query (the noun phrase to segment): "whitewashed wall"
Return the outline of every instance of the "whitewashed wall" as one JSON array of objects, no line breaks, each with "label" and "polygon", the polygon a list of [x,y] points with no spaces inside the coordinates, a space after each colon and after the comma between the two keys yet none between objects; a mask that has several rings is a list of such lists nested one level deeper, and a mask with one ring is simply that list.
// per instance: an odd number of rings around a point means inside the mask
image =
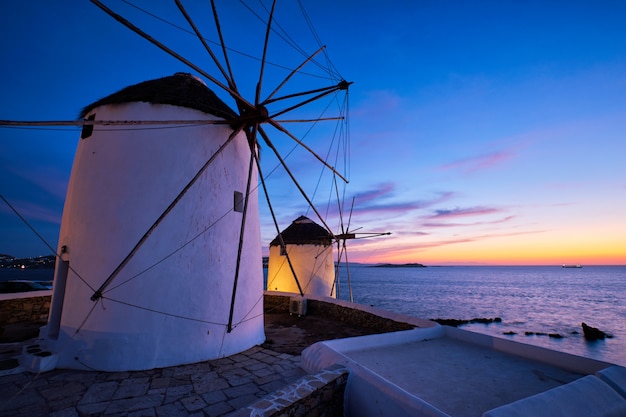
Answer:
[{"label": "whitewashed wall", "polygon": [[[205,125],[192,127],[132,130],[116,127],[96,127],[92,136],[79,141],[64,208],[59,245],[68,247],[64,257],[70,266],[63,294],[62,272],[56,271],[52,311],[62,306],[60,320],[51,316],[47,331],[59,327],[58,337],[52,332],[46,341],[48,348],[59,355],[58,367],[115,371],[155,368],[218,358],[240,352],[264,341],[262,306],[263,287],[257,193],[253,192],[250,199],[233,323],[237,325],[230,334],[227,330],[242,214],[233,210],[234,191],[245,193],[250,153],[245,134],[241,133],[214,162],[152,234],[130,262],[105,290],[103,299],[93,302],[90,298],[199,169],[228,137],[232,130],[226,125]],[[98,120],[194,120],[215,118],[202,112],[177,106],[143,103],[130,103],[121,105],[104,105],[92,111]],[[258,181],[254,170],[252,184]]]}]

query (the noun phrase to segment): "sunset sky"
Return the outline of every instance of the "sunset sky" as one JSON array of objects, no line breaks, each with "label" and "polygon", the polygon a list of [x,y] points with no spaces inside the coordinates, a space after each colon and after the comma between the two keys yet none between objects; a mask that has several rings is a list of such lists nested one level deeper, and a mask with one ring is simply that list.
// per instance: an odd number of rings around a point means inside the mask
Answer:
[{"label": "sunset sky", "polygon": [[[350,262],[417,262],[429,265],[495,265],[626,264],[626,1],[425,1],[320,1],[301,1],[334,67],[346,80],[354,82],[349,92],[349,183],[345,188],[345,220],[354,197],[350,227],[361,232],[392,232],[390,236],[348,241]],[[6,1],[0,3],[0,42],[2,54],[0,108],[1,120],[76,120],[82,107],[126,86],[191,69],[139,37],[87,1]],[[0,128],[0,193],[52,246],[56,248],[63,203],[80,128]],[[132,3],[165,20],[189,29],[174,5],[154,6],[150,0],[104,2],[209,72],[218,76],[201,44],[190,34],[138,10]],[[260,57],[265,27],[239,3],[217,1],[229,47]],[[51,254],[49,250],[4,202],[0,200],[0,253],[22,257]],[[286,174],[279,169],[270,177],[281,229],[302,214],[317,219],[290,185]],[[277,3],[276,22],[310,54],[317,48],[294,0]],[[322,166],[297,151],[286,160],[311,196]],[[241,93],[252,102],[260,65],[233,57],[233,68]],[[210,31],[210,2],[188,1],[183,1],[209,40],[217,40]],[[307,136],[305,142],[323,156],[328,153],[333,123]],[[294,67],[304,59],[293,60],[273,34],[268,57]],[[262,244],[266,249],[276,232],[266,209],[262,209]],[[266,95],[280,78],[278,67],[267,68]],[[323,183],[314,198],[324,208],[332,191]],[[276,165],[265,148],[262,152],[264,172],[269,173]],[[285,153],[294,145],[288,138],[275,138]],[[207,82],[230,105],[235,107],[229,97]],[[328,225],[339,228],[336,217]],[[293,127],[301,135],[307,128]],[[258,2],[249,2],[257,12]]]}]

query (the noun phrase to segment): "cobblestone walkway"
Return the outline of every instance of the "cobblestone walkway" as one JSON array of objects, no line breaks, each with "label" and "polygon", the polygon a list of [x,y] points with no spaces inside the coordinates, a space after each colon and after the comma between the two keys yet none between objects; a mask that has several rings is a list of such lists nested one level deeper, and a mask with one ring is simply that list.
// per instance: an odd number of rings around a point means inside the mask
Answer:
[{"label": "cobblestone walkway", "polygon": [[187,365],[144,371],[120,372],[98,372],[63,370],[55,370],[37,375],[24,372],[0,377],[0,417],[11,416],[52,416],[56,417],[93,416],[152,416],[156,417],[197,416],[222,416],[252,404],[268,394],[286,386],[304,375],[304,371],[299,367],[300,357],[259,347],[255,347],[242,353],[225,358]]}]

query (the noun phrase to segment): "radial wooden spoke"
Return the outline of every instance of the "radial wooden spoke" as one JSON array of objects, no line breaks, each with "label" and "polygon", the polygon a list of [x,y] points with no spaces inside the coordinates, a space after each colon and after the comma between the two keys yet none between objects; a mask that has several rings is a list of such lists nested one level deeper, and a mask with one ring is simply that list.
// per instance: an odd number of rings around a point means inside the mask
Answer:
[{"label": "radial wooden spoke", "polygon": [[346,268],[347,274],[347,278],[349,290],[349,298],[350,302],[354,302],[351,284],[351,278],[349,268],[349,262],[347,250],[345,240],[343,240],[342,243],[345,253]]},{"label": "radial wooden spoke", "polygon": [[260,102],[260,98],[263,78],[267,52],[269,42],[269,38],[271,31],[271,26],[273,19],[274,9],[275,11],[276,0],[273,0],[272,7],[270,12],[269,19],[267,24],[265,37],[262,57],[259,78],[256,88],[255,105],[258,106]]},{"label": "radial wooden spoke", "polygon": [[290,79],[301,69],[317,55],[326,48],[323,46],[310,56],[287,76],[276,88],[265,100],[264,103],[267,104],[271,99],[288,81]]},{"label": "radial wooden spoke", "polygon": [[269,118],[268,123],[269,123],[276,128],[287,135],[308,151],[320,161],[325,166],[338,176],[346,183],[350,182],[333,167],[324,160],[311,149],[296,137],[274,120],[270,119]]},{"label": "radial wooden spoke", "polygon": [[345,233],[349,233],[350,227],[353,211],[355,199],[355,197],[353,197],[351,207],[349,216],[348,221],[348,223],[346,228]]},{"label": "radial wooden spoke", "polygon": [[307,123],[325,121],[330,121],[345,120],[345,117],[341,116],[336,116],[338,117],[325,117],[313,119],[282,119],[274,120],[275,122],[282,123]]},{"label": "radial wooden spoke", "polygon": [[195,175],[181,191],[165,210],[157,219],[124,259],[115,269],[98,289],[94,293],[91,297],[91,301],[95,301],[102,297],[103,292],[132,258],[143,244],[157,227],[167,216],[178,203],[186,193],[196,182],[208,167],[234,139],[241,130],[237,129],[231,133],[229,137],[207,161],[198,171]]},{"label": "radial wooden spoke", "polygon": [[233,329],[232,325],[236,298],[237,286],[239,277],[245,230],[251,185],[253,168],[255,159],[255,146],[254,142],[249,142],[250,146],[251,154],[249,163],[247,183],[242,216],[238,246],[235,271],[229,316],[227,327],[227,332],[230,333]]},{"label": "radial wooden spoke", "polygon": [[[220,43],[226,66],[228,70],[229,77],[228,78],[232,83],[232,90],[238,93],[238,91],[230,62],[228,55],[226,46],[223,35],[219,18],[214,0],[211,0],[212,11],[214,20]],[[241,104],[236,97],[232,96],[234,97],[236,102],[240,113],[242,113],[244,107],[242,102]]]},{"label": "radial wooden spoke", "polygon": [[190,61],[174,51],[145,32],[126,19],[114,12],[98,0],[90,0],[90,1],[119,22],[131,30],[150,42],[164,51],[187,65],[227,92],[243,105],[252,109],[254,106],[246,100],[236,91],[227,86]]},{"label": "radial wooden spoke", "polygon": [[271,119],[286,113],[303,106],[314,101],[318,100],[323,97],[330,94],[343,89],[340,85],[336,85],[338,86],[334,86],[320,89],[303,93],[294,94],[276,99],[274,101],[302,96],[310,94],[315,92],[322,91],[322,93],[316,96],[312,97],[297,104],[280,111],[271,115]]},{"label": "radial wooden spoke", "polygon": [[341,231],[344,235],[344,239],[342,240],[343,246],[345,250],[346,268],[347,276],[349,291],[349,298],[352,303],[353,301],[353,296],[351,282],[351,277],[349,267],[349,262],[347,249],[346,244],[347,237],[349,234],[348,232],[349,230],[353,211],[355,199],[353,196],[348,222],[346,229]]},{"label": "radial wooden spoke", "polygon": [[259,126],[259,132],[263,138],[265,143],[270,147],[287,173],[302,195],[312,209],[316,214],[326,229],[329,233],[333,234],[331,230],[306,193],[302,188],[297,180],[290,170],[281,156],[263,129]]},{"label": "radial wooden spoke", "polygon": [[286,250],[286,247],[282,237],[282,233],[281,232],[272,206],[267,188],[261,168],[260,162],[257,155],[255,154],[256,161],[259,177],[270,212],[281,246],[281,250],[285,248],[285,254],[289,267],[296,282],[300,295],[303,296],[304,294],[291,260],[290,256]]},{"label": "radial wooden spoke", "polygon": [[344,234],[346,233],[346,228],[344,227],[343,216],[343,208],[341,202],[342,201],[339,195],[338,185],[336,180],[336,176],[333,176],[333,181],[336,197],[338,209],[338,212],[340,221],[341,233]]},{"label": "radial wooden spoke", "polygon": [[266,105],[283,100],[292,99],[292,98],[310,95],[321,92],[323,93],[311,99],[306,100],[301,104],[287,110],[282,111],[277,114],[281,114],[296,108],[325,96],[325,95],[341,90],[346,90],[352,82],[343,81],[335,85],[320,88],[303,92],[291,94],[272,99],[269,99],[261,104]]},{"label": "radial wooden spoke", "polygon": [[222,120],[135,120],[90,120],[84,119],[82,120],[58,121],[18,121],[0,120],[0,126],[76,126],[80,127],[85,126],[103,125],[110,126],[129,126],[152,125],[182,125],[186,126],[197,125],[220,124],[230,124],[230,121]]},{"label": "radial wooden spoke", "polygon": [[[343,209],[340,198],[336,176],[333,176],[333,181],[336,197],[340,222],[341,231],[341,235],[335,236],[337,244],[337,261],[335,267],[335,280],[337,283],[336,294],[339,299],[339,293],[340,285],[339,287],[340,275],[340,268],[343,252],[343,251],[348,249],[345,247],[345,240],[341,241],[341,237],[346,235],[346,228],[344,227],[343,216]],[[344,243],[342,248],[342,243]],[[332,289],[331,294],[332,296]]]},{"label": "radial wooden spoke", "polygon": [[176,4],[183,15],[192,28],[197,37],[201,42],[217,67],[222,74],[225,80],[227,80],[229,88],[236,90],[236,88],[231,77],[225,70],[208,44],[193,21],[191,17],[187,12],[182,3],[181,0],[175,0]]}]

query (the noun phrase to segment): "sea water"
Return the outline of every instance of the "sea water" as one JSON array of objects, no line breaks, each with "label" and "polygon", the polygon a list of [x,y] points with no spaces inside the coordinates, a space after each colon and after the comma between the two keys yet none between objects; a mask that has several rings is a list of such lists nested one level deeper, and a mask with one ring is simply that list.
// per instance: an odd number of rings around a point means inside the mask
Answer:
[{"label": "sea water", "polygon": [[[501,322],[486,324],[475,323],[461,326],[463,329],[596,359],[626,366],[626,266],[585,266],[581,268],[563,268],[559,266],[481,267],[477,266],[463,267],[458,266],[417,268],[413,267],[376,267],[351,264],[349,268],[353,298],[355,302],[416,317],[469,320],[476,318],[501,318]],[[582,321],[614,337],[591,342],[585,340],[581,325]],[[349,299],[349,292],[346,267],[342,266],[341,271],[340,299]],[[558,333],[562,338],[549,337]]]}]

